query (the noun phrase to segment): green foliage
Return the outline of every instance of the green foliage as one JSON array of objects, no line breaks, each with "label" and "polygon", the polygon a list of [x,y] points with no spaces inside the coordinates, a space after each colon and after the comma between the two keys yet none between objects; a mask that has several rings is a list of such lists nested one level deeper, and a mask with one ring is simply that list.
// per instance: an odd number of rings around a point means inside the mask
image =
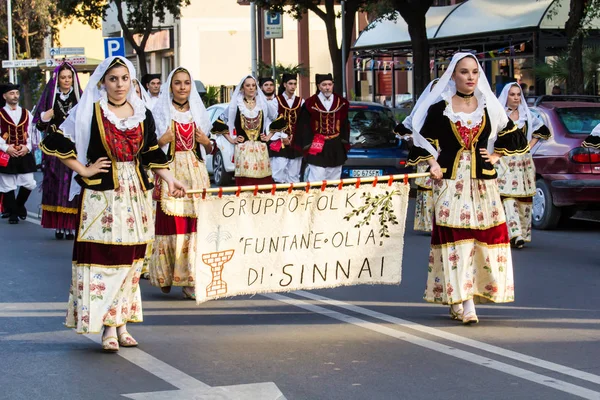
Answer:
[{"label": "green foliage", "polygon": [[[276,81],[281,84],[282,74],[297,74],[301,76],[308,76],[309,71],[302,64],[294,65],[289,65],[285,66],[280,63],[276,63]],[[258,65],[258,73],[259,77],[272,76],[272,64],[265,63],[261,60]]]},{"label": "green foliage", "polygon": [[[559,85],[567,82],[570,72],[568,64],[568,53],[565,52],[549,63],[539,64],[534,67],[534,71],[537,77],[547,80],[554,84]],[[594,85],[594,81],[598,74],[598,68],[600,68],[600,49],[588,47],[583,50],[584,87],[588,92]]]},{"label": "green foliage", "polygon": [[208,107],[212,105],[217,104],[220,102],[220,87],[216,86],[207,86],[206,89],[206,93],[202,95],[202,99],[206,107]]}]

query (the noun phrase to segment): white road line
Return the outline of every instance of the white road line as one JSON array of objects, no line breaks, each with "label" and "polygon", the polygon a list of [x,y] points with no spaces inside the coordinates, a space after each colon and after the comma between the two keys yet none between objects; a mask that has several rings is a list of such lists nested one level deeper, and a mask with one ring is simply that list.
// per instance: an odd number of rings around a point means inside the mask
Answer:
[{"label": "white road line", "polygon": [[395,338],[475,364],[543,385],[557,390],[587,399],[600,400],[600,392],[595,391],[547,376],[501,362],[426,339],[371,322],[311,304],[305,301],[292,298],[278,294],[262,294],[262,296],[288,304],[350,324],[357,326]]},{"label": "white road line", "polygon": [[348,310],[360,314],[365,315],[400,326],[418,331],[467,346],[472,347],[528,364],[597,384],[600,384],[600,376],[585,372],[562,365],[537,358],[468,338],[433,328],[357,306],[304,291],[297,291],[293,293],[299,296]]},{"label": "white road line", "polygon": [[41,226],[41,220],[38,215],[32,212],[28,212],[28,217],[25,221],[25,222],[29,222],[36,225]]},{"label": "white road line", "polygon": [[[202,388],[208,388],[209,386],[202,382],[169,365],[145,352],[136,348],[131,348],[116,353],[121,357],[127,360],[141,368],[165,381],[179,389]],[[97,334],[93,335],[84,335],[89,339],[97,343],[101,344],[101,335]]]}]

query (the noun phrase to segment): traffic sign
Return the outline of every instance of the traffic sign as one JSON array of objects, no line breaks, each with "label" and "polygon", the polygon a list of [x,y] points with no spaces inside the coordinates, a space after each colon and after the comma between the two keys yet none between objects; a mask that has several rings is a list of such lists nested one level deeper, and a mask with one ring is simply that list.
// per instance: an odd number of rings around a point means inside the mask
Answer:
[{"label": "traffic sign", "polygon": [[85,48],[81,47],[66,47],[62,48],[58,47],[59,48],[51,48],[49,53],[51,57],[62,55],[81,55],[85,54]]},{"label": "traffic sign", "polygon": [[24,60],[3,60],[2,63],[2,67],[5,68],[16,68],[37,67],[38,65],[38,60],[36,59],[28,59]]},{"label": "traffic sign", "polygon": [[283,18],[281,13],[265,11],[264,24],[264,39],[279,39],[283,38]]},{"label": "traffic sign", "polygon": [[66,61],[67,62],[73,65],[82,65],[87,64],[87,57],[83,56],[81,57],[73,57],[62,59],[46,59],[46,66],[49,67],[55,67],[61,64]]},{"label": "traffic sign", "polygon": [[105,58],[116,56],[121,56],[125,57],[125,43],[123,37],[113,37],[111,38],[104,38],[104,42]]}]

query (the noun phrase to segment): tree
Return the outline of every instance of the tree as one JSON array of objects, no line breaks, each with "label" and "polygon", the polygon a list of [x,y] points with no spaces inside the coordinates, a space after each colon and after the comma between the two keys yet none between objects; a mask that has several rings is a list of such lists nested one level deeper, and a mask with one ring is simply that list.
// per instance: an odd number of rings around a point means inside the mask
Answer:
[{"label": "tree", "polygon": [[[55,26],[60,17],[57,13],[56,4],[50,0],[12,0],[12,11],[13,33],[15,40],[15,46],[14,51],[17,59],[34,59],[43,58],[44,42],[46,35],[55,33]],[[21,93],[22,104],[27,108],[32,109],[34,96],[40,88],[43,76],[38,68],[25,68],[18,70]],[[6,44],[6,49],[3,53],[3,60],[8,54],[7,48],[8,40],[6,27],[4,23],[0,32],[2,44]],[[0,19],[6,22],[6,2],[1,2],[0,7]]]},{"label": "tree", "polygon": [[[433,0],[382,0],[376,6],[374,10],[378,20],[382,19],[395,20],[399,14],[404,20],[408,26],[411,42],[413,61],[413,87],[414,91],[413,95],[416,96],[423,92],[431,79],[430,72],[430,63],[429,44],[427,36],[426,21],[426,13],[433,4]],[[390,8],[398,12],[390,13]]]},{"label": "tree", "polygon": [[341,44],[338,45],[337,35],[336,19],[341,17],[341,12],[336,11],[335,6],[341,4],[339,0],[302,0],[298,1],[280,0],[258,0],[254,3],[259,7],[276,12],[286,12],[297,20],[301,19],[306,12],[311,11],[321,19],[325,23],[327,35],[328,47],[332,63],[334,77],[336,80],[335,88],[337,92],[341,92],[341,88],[342,66],[346,65],[349,56],[349,52],[351,45],[352,32],[355,24],[355,16],[357,12],[372,10],[374,5],[379,1],[355,0],[345,0],[345,7],[346,16],[343,31],[345,37],[345,49],[346,59],[342,61],[342,51]]},{"label": "tree", "polygon": [[[567,61],[569,73],[566,78],[567,90],[568,94],[583,94],[585,89],[584,81],[583,48],[584,39],[591,21],[600,16],[600,0],[570,0],[569,5],[569,16],[565,26],[565,31],[568,45],[567,54]],[[551,19],[556,14],[558,8],[562,6],[561,1],[556,1],[552,6],[549,13]]]},{"label": "tree", "polygon": [[[164,23],[167,12],[175,18],[179,18],[181,14],[181,8],[190,4],[190,0],[113,0],[109,2],[102,0],[58,0],[59,7],[65,14],[74,18],[95,28],[100,27],[100,20],[104,18],[111,3],[115,5],[117,12],[117,17],[125,38],[136,52],[138,58],[139,72],[142,76],[148,73],[146,62],[145,46],[154,28],[153,24],[155,17],[160,24]],[[141,40],[136,41],[136,35],[140,35]]]}]

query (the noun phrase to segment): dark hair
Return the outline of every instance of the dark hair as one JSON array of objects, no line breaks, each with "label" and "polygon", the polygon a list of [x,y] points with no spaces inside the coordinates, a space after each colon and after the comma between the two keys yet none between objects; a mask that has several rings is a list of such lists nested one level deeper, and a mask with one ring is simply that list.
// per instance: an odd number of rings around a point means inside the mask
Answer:
[{"label": "dark hair", "polygon": [[65,70],[67,70],[71,72],[73,79],[74,77],[74,72],[72,68],[66,63],[62,63],[58,70],[57,76],[60,75],[61,72]]},{"label": "dark hair", "polygon": [[124,61],[119,58],[115,58],[104,73],[100,81],[103,82],[107,74],[112,70],[119,67],[124,67],[128,69],[127,65],[124,62]]}]

